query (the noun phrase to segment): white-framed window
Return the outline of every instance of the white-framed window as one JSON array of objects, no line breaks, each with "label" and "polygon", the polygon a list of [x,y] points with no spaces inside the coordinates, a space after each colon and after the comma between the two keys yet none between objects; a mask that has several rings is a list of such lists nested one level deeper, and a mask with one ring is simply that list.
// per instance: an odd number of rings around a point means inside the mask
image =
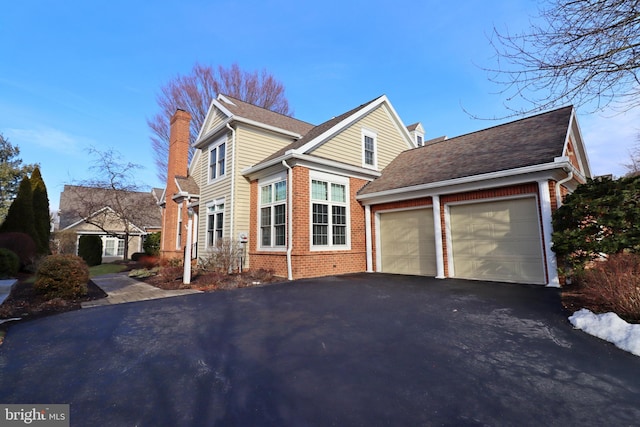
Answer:
[{"label": "white-framed window", "polygon": [[209,155],[208,172],[209,182],[220,178],[224,176],[226,171],[226,139],[224,138],[218,141],[212,145],[209,149]]},{"label": "white-framed window", "polygon": [[183,208],[183,204],[182,202],[178,204],[177,219],[176,243],[176,249],[181,249],[182,233],[182,228],[183,224],[182,217]]},{"label": "white-framed window", "polygon": [[207,205],[207,221],[206,234],[207,232],[206,243],[206,247],[214,247],[223,238],[224,216],[224,200],[218,200]]},{"label": "white-framed window", "polygon": [[373,168],[377,168],[377,134],[374,132],[366,129],[362,129],[362,163],[364,167]]},{"label": "white-framed window", "polygon": [[287,197],[287,182],[284,178],[265,184],[259,186],[260,190],[260,246],[263,248],[281,248],[286,246]]},{"label": "white-framed window", "polygon": [[107,257],[122,256],[124,255],[124,239],[113,237],[103,237],[103,256]]},{"label": "white-framed window", "polygon": [[350,244],[349,237],[349,183],[348,178],[316,172],[311,174],[311,183],[310,187],[311,195],[311,248],[316,249],[340,248],[348,249]]},{"label": "white-framed window", "polygon": [[416,143],[418,147],[423,146],[423,136],[419,134],[416,134]]}]

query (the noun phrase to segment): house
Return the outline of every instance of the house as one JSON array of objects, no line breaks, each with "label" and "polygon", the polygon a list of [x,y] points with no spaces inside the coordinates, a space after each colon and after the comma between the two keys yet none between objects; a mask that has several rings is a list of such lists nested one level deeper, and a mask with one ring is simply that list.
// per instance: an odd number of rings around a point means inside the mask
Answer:
[{"label": "house", "polygon": [[193,252],[201,257],[226,238],[244,242],[243,267],[269,268],[288,279],[367,271],[558,285],[556,260],[551,248],[551,213],[561,203],[562,197],[591,175],[588,161],[573,108],[568,107],[458,137],[424,140],[424,129],[420,123],[405,126],[386,96],[381,96],[316,126],[251,105],[222,94],[213,101],[198,137],[192,162],[187,163],[189,114],[179,110],[172,119],[168,179],[163,199],[163,230],[162,251],[164,256],[182,256],[186,241],[186,224],[191,224]]},{"label": "house", "polygon": [[[103,262],[108,262],[124,258],[125,245],[128,246],[128,259],[134,253],[143,251],[144,238],[148,234],[161,231],[161,211],[157,205],[163,189],[153,189],[149,192],[126,191],[71,185],[65,185],[60,197],[59,226],[59,231],[74,234],[72,252],[77,253],[77,242],[82,235],[99,235],[102,241],[103,253]],[[130,221],[124,221],[118,216],[118,212],[123,213]],[[127,233],[129,237],[127,245],[124,240]]]}]

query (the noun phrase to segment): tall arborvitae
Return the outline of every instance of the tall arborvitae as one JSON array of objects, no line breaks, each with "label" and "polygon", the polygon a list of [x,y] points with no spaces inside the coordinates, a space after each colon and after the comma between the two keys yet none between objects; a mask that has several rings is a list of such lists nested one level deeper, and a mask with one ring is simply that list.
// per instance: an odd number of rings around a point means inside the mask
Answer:
[{"label": "tall arborvitae", "polygon": [[34,223],[36,231],[38,237],[37,244],[38,253],[44,255],[49,253],[49,244],[51,225],[49,207],[49,201],[46,187],[41,175],[39,167],[35,167],[30,179],[33,195],[33,203]]},{"label": "tall arborvitae", "polygon": [[22,180],[19,187],[17,195],[10,207],[4,222],[0,228],[0,232],[20,232],[28,234],[35,242],[39,242],[34,222],[33,199],[33,193],[29,178],[25,176]]}]

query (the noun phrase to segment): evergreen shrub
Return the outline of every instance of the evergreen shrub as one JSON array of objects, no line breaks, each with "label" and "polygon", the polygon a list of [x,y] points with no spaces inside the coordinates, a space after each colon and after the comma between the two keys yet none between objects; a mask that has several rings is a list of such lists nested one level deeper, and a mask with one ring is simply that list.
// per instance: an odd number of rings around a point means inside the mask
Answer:
[{"label": "evergreen shrub", "polygon": [[95,235],[84,235],[80,236],[78,246],[78,255],[85,261],[88,266],[93,266],[102,264],[102,241],[100,237]]},{"label": "evergreen shrub", "polygon": [[89,279],[89,269],[86,263],[81,257],[73,255],[51,255],[44,258],[39,267],[36,274],[36,279],[34,283],[34,289],[38,292],[42,294],[48,299],[60,298],[67,299],[73,299],[87,294],[87,283]]},{"label": "evergreen shrub", "polygon": [[8,249],[4,248],[0,248],[0,279],[4,279],[11,278],[15,277],[19,270],[20,264],[19,256],[12,251]]}]

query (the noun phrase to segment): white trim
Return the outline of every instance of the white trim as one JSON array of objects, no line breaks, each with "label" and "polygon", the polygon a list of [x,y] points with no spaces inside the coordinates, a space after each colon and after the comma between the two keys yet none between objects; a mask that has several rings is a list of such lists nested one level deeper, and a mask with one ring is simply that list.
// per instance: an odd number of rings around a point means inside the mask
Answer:
[{"label": "white trim", "polygon": [[381,249],[380,216],[381,212],[376,210],[374,217],[375,236],[376,258],[376,267],[375,272],[382,272],[381,266],[382,268],[381,255]]},{"label": "white trim", "polygon": [[372,243],[371,214],[371,206],[365,206],[365,235],[366,257],[366,272],[373,272],[373,250]]},{"label": "white trim", "polygon": [[[206,171],[207,177],[207,183],[210,184],[220,181],[227,177],[227,165],[228,161],[227,148],[227,134],[217,139],[213,142],[207,147],[207,167]],[[216,150],[216,161],[215,163],[216,177],[214,178],[211,177],[211,156],[213,150]],[[221,175],[220,170],[220,152],[219,147],[224,144],[225,145],[224,152],[224,171]]]},{"label": "white trim", "polygon": [[[313,252],[326,251],[346,251],[351,250],[351,207],[350,184],[350,179],[344,176],[329,174],[313,170],[309,170],[309,177],[308,187],[309,195],[309,204],[308,208],[309,212],[309,250]],[[332,240],[333,236],[332,227],[332,212],[328,208],[329,223],[327,224],[328,238],[327,245],[313,245],[313,203],[329,205],[329,208],[333,206],[344,206],[346,219],[345,230],[345,239],[346,243],[342,245],[338,244],[333,244]],[[312,180],[327,182],[327,201],[314,200],[312,196],[313,187]],[[331,201],[331,184],[343,185],[345,188],[345,203]]]},{"label": "white trim", "polygon": [[[264,179],[258,180],[257,187],[257,213],[256,248],[258,251],[275,252],[282,252],[287,250],[288,246],[289,236],[288,225],[291,221],[289,210],[290,197],[289,196],[290,189],[288,175],[287,171],[281,171]],[[270,209],[270,234],[271,246],[262,246],[262,209],[266,207],[273,208],[278,205],[284,204],[286,213],[285,220],[285,241],[284,245],[275,245],[275,224],[274,220],[275,216],[275,209]],[[286,190],[286,196],[284,201],[275,202],[275,189],[273,185],[280,182],[285,182]],[[271,186],[272,196],[272,201],[264,206],[262,202],[262,187]]]},{"label": "white trim", "polygon": [[[361,128],[361,149],[362,153],[361,164],[363,168],[378,170],[378,151],[377,136],[377,132],[365,128]],[[366,161],[366,138],[371,138],[373,143],[373,164],[368,164]]]},{"label": "white trim", "polygon": [[179,202],[177,208],[177,214],[176,233],[176,237],[175,242],[176,240],[175,250],[179,250],[182,248],[181,243],[181,235],[182,217],[183,203],[185,202]]},{"label": "white trim", "polygon": [[559,287],[560,283],[558,273],[557,259],[552,249],[552,234],[553,230],[552,223],[551,198],[549,188],[549,182],[546,180],[540,180],[538,183],[540,197],[539,201],[541,216],[540,220],[542,237],[544,244],[544,254],[546,261],[546,275],[548,287]]},{"label": "white trim", "polygon": [[371,169],[322,158],[311,155],[301,154],[297,154],[290,150],[283,155],[263,163],[246,168],[240,172],[242,175],[252,180],[256,179],[260,179],[264,176],[269,176],[272,172],[266,169],[276,166],[281,166],[282,161],[290,161],[290,166],[304,166],[310,169],[320,170],[329,173],[346,175],[350,177],[372,180],[381,176],[379,171]]},{"label": "white trim", "polygon": [[441,279],[445,279],[444,260],[444,253],[442,235],[442,225],[440,215],[440,197],[436,195],[432,197],[433,222],[434,230],[434,234],[436,257],[436,278]]},{"label": "white trim", "polygon": [[540,179],[552,179],[556,180],[566,176],[566,172],[573,170],[574,174],[578,174],[582,177],[581,173],[569,163],[563,160],[556,162],[548,163],[501,171],[436,182],[405,187],[356,196],[356,199],[364,204],[378,204],[413,199],[423,197],[431,197],[435,195],[446,195],[499,187],[510,186],[526,183],[536,182]]},{"label": "white trim", "polygon": [[223,216],[222,233],[222,238],[224,238],[224,229],[226,213],[227,208],[226,197],[220,197],[222,198],[215,199],[206,203],[205,208],[205,212],[204,219],[205,225],[204,229],[205,233],[204,245],[204,249],[207,250],[215,246],[217,239],[215,235],[216,227],[216,220],[214,216],[214,227],[213,230],[214,234],[214,238],[213,245],[209,245],[209,218],[210,212],[208,208],[213,207],[220,205],[224,206],[221,211],[215,210],[211,212],[212,215],[216,215],[222,211]]}]

